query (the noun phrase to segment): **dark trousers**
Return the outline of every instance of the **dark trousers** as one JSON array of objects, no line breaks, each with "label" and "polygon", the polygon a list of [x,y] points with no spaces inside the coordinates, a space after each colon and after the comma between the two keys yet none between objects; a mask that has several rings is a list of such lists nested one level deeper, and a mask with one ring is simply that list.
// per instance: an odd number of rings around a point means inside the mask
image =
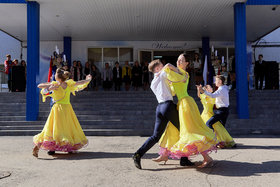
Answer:
[{"label": "dark trousers", "polygon": [[178,112],[176,106],[177,105],[172,102],[174,101],[168,101],[158,104],[156,111],[156,117],[154,131],[152,136],[148,138],[144,144],[137,150],[136,154],[138,154],[142,157],[145,153],[159,141],[166,128],[169,121],[179,130],[179,117]]},{"label": "dark trousers", "polygon": [[[264,74],[262,73],[257,73],[255,76],[255,88],[256,90],[264,88],[263,87]],[[258,86],[258,82],[260,81],[260,86]]]},{"label": "dark trousers", "polygon": [[217,122],[219,122],[217,121],[221,122],[222,125],[225,126],[226,122],[229,112],[228,108],[226,107],[222,107],[214,111],[214,115],[206,122],[206,124],[209,128],[213,129],[213,125]]},{"label": "dark trousers", "polygon": [[8,73],[8,87],[9,91],[12,91],[12,84],[11,73]]},{"label": "dark trousers", "polygon": [[115,84],[115,91],[120,91],[120,88],[122,83],[121,78],[117,78],[114,80]]}]

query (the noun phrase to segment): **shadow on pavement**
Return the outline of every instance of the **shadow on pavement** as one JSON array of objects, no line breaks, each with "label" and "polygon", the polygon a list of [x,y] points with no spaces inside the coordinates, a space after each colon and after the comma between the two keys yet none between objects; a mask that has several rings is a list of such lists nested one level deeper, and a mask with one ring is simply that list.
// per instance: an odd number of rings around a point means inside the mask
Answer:
[{"label": "shadow on pavement", "polygon": [[215,161],[215,163],[210,172],[209,173],[209,169],[197,169],[198,171],[212,175],[228,176],[235,177],[240,177],[257,176],[266,173],[279,173],[280,171],[280,161],[273,161],[263,162],[259,164],[257,163],[242,162],[230,161],[223,160],[221,161]]},{"label": "shadow on pavement", "polygon": [[[132,155],[135,153],[126,153],[108,152],[80,152],[71,154],[63,153],[56,153],[53,155],[49,157],[52,157],[53,159],[72,160],[82,160],[93,159],[97,159],[116,158],[132,158]],[[158,156],[158,154],[151,154],[147,153],[143,158],[144,159],[149,159],[154,158]],[[52,160],[50,159],[43,159],[46,160]]]},{"label": "shadow on pavement", "polygon": [[280,149],[280,146],[264,146],[252,145],[248,145],[240,144],[238,143],[236,148],[233,149],[268,149],[275,150]]}]

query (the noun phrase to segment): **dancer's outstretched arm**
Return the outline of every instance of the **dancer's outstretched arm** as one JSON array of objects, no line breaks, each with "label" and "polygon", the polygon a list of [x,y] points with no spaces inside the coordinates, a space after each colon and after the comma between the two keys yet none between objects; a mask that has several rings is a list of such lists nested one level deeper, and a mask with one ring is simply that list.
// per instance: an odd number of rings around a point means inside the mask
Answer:
[{"label": "dancer's outstretched arm", "polygon": [[76,86],[82,85],[91,81],[92,77],[91,75],[87,75],[86,78],[86,80],[77,81],[75,85]]},{"label": "dancer's outstretched arm", "polygon": [[37,87],[42,89],[46,88],[49,88],[51,84],[51,82],[48,82],[44,83],[40,83]]}]

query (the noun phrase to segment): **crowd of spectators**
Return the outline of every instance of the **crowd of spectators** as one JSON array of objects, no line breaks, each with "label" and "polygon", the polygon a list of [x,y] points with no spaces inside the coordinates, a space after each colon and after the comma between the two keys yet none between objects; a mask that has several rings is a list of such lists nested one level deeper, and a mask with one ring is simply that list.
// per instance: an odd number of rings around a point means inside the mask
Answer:
[{"label": "crowd of spectators", "polygon": [[18,92],[25,91],[26,85],[26,64],[25,60],[21,60],[20,65],[18,59],[10,60],[12,59],[10,54],[8,54],[6,55],[6,59],[4,62],[4,66],[5,68],[4,73],[7,74],[8,78],[8,88],[9,92]]},{"label": "crowd of spectators", "polygon": [[135,91],[140,90],[149,90],[150,83],[151,79],[151,74],[148,70],[148,61],[143,63],[142,65],[137,61],[130,65],[127,60],[122,67],[121,67],[119,62],[115,62],[112,68],[109,63],[105,63],[105,67],[101,70],[97,68],[97,67],[94,63],[86,62],[84,66],[78,61],[73,61],[72,65],[70,69],[71,74],[71,78],[75,81],[77,81],[85,79],[86,75],[91,74],[93,78],[89,86],[88,90],[98,90],[100,86],[106,91],[113,90],[117,91],[126,90],[126,91],[133,90]]},{"label": "crowd of spectators", "polygon": [[[101,86],[105,91],[113,90],[117,91],[126,90],[126,91],[133,90],[135,91],[140,90],[149,90],[150,83],[154,75],[148,71],[148,61],[141,63],[137,61],[130,63],[127,60],[121,68],[120,62],[115,62],[112,68],[109,63],[105,63],[105,67],[103,69],[99,69],[94,63],[89,62],[85,62],[84,68],[81,61],[75,60],[70,68],[67,65],[63,66],[65,70],[70,70],[72,80],[77,81],[85,79],[86,75],[91,74],[92,76],[92,80],[89,86],[86,90],[92,90],[97,91]],[[14,91],[25,91],[26,85],[26,62],[23,60],[19,63],[18,59],[12,60],[11,55],[7,54],[4,63],[5,68],[4,73],[7,74],[8,80],[8,86],[9,92]],[[211,60],[211,68],[207,70],[212,72],[213,77],[217,75],[223,75],[226,79],[225,83],[233,91],[236,87],[235,58],[233,56],[229,58],[229,62],[225,62],[217,56],[213,56]],[[195,53],[190,65],[187,69],[190,76],[190,89],[195,88],[195,85],[204,84],[203,79],[203,64],[199,54]],[[264,84],[268,84],[269,77],[265,72],[268,65],[263,59],[263,55],[260,54],[254,64],[254,86],[256,90],[260,89],[261,90],[265,88]],[[163,63],[167,63],[164,60]],[[248,79],[249,81],[249,74]]]}]

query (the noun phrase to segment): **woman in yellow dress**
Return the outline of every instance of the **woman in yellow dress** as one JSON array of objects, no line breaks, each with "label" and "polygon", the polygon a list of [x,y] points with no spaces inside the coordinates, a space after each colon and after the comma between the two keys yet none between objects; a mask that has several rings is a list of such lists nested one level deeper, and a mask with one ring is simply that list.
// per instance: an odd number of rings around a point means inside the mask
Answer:
[{"label": "woman in yellow dress", "polygon": [[91,80],[91,76],[89,74],[86,78],[86,80],[75,82],[71,79],[67,80],[71,74],[62,68],[58,68],[55,75],[56,81],[49,83],[42,83],[38,85],[38,88],[42,88],[41,93],[43,97],[43,103],[49,95],[54,100],[54,104],[49,115],[42,132],[38,134],[33,137],[33,141],[35,145],[33,149],[33,156],[38,157],[39,148],[40,149],[48,150],[53,152],[56,151],[70,152],[75,151],[79,149],[88,144],[88,141],[82,129],[70,103],[70,94],[75,95],[75,91],[81,90],[87,87],[87,86]]},{"label": "woman in yellow dress", "polygon": [[[215,132],[219,143],[218,147],[223,148],[228,148],[233,147],[236,145],[233,139],[228,132],[220,122],[218,122],[213,125],[213,127]],[[199,98],[201,99],[201,102],[203,106],[203,111],[201,115],[202,118],[205,123],[214,115],[213,109],[215,102],[215,98],[212,98],[204,94],[200,94],[199,88],[197,92]],[[213,88],[209,85],[207,85],[203,88],[207,91],[211,93],[213,92]]]},{"label": "woman in yellow dress", "polygon": [[189,96],[187,92],[189,77],[188,73],[185,70],[189,63],[189,57],[185,54],[181,54],[178,58],[177,64],[177,68],[169,64],[165,66],[164,70],[167,74],[167,79],[170,81],[172,89],[177,96],[178,100],[177,106],[179,113],[180,129],[180,133],[170,122],[159,143],[161,148],[159,157],[153,161],[157,162],[162,161],[167,161],[169,156],[172,158],[178,159],[182,157],[188,157],[200,154],[203,156],[204,160],[202,164],[198,167],[202,168],[214,165],[213,164],[213,159],[207,154],[213,150],[216,150],[216,146],[218,143],[217,139],[214,133],[211,129],[206,126],[201,117],[197,106],[193,98]]}]

